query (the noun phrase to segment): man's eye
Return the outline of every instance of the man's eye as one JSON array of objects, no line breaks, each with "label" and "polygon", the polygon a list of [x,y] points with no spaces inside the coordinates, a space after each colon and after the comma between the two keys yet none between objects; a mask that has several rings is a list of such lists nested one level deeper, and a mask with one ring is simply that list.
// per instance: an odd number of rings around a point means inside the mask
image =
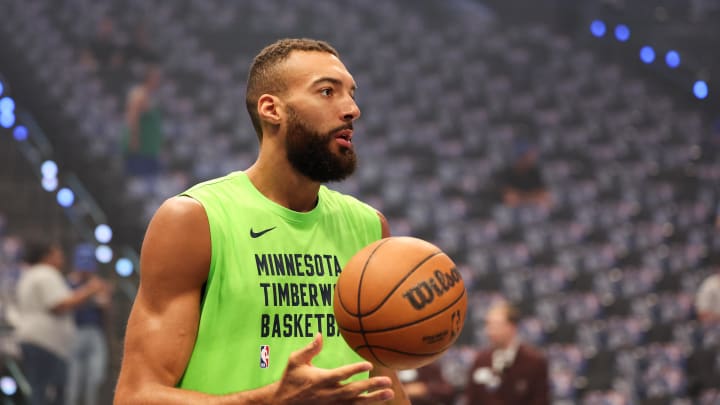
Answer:
[{"label": "man's eye", "polygon": [[323,96],[330,96],[332,93],[332,89],[330,88],[325,88],[320,91]]}]

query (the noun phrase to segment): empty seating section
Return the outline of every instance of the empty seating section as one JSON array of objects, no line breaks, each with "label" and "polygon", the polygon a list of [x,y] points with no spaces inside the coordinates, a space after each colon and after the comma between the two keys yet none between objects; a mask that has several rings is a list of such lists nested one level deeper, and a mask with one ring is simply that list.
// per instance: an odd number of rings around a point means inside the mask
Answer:
[{"label": "empty seating section", "polygon": [[[104,14],[115,17],[120,39],[128,39],[135,25],[142,20],[160,54],[165,79],[158,96],[166,118],[167,147],[163,157],[166,169],[152,195],[147,196],[147,216],[166,198],[194,182],[248,166],[255,155],[257,139],[244,109],[244,81],[251,58],[259,48],[278,37],[299,35],[325,38],[336,46],[359,85],[358,100],[363,113],[355,131],[360,163],[356,176],[336,187],[360,197],[386,213],[395,234],[410,234],[436,242],[455,258],[471,290],[469,315],[462,343],[445,357],[446,373],[461,387],[474,348],[484,343],[482,315],[492,299],[502,295],[516,301],[527,315],[520,328],[524,338],[541,346],[550,359],[553,393],[557,403],[632,404],[673,399],[674,403],[717,404],[720,375],[720,329],[700,326],[693,312],[694,294],[703,278],[715,271],[720,236],[712,227],[720,170],[718,163],[699,161],[701,140],[709,133],[707,120],[698,112],[684,109],[670,95],[653,89],[652,85],[541,26],[503,28],[487,19],[483,24],[455,23],[433,30],[434,19],[451,17],[430,14],[398,2],[282,0],[208,2],[204,0],[97,2],[91,0],[51,1],[6,0],[0,7],[30,61],[38,61],[36,73],[67,114],[82,123],[83,133],[68,135],[88,138],[89,152],[116,160],[126,86],[139,69],[131,65],[120,79],[84,69],[79,61],[78,39],[91,37],[96,23]],[[515,141],[529,138],[540,147],[542,168],[554,200],[553,208],[511,208],[500,205],[493,182],[494,174],[509,161]],[[144,195],[144,184],[133,184],[130,194]]]}]

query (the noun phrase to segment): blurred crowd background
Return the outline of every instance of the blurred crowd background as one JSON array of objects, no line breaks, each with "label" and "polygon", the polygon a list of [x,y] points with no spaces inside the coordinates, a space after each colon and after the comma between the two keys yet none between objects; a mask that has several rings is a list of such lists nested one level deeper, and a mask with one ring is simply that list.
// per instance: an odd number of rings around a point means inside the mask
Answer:
[{"label": "blurred crowd background", "polygon": [[30,240],[50,238],[67,253],[66,272],[79,271],[77,255],[90,250],[91,271],[104,280],[104,291],[112,293],[103,330],[109,351],[98,403],[110,403],[119,365],[125,323],[138,281],[138,255],[147,221],[161,202],[192,184],[249,166],[257,151],[257,140],[244,106],[245,80],[252,56],[277,38],[308,36],[333,43],[358,84],[358,103],[363,112],[354,140],[359,156],[358,173],[334,187],[368,201],[387,216],[394,235],[413,235],[436,243],[455,260],[469,289],[468,319],[458,344],[437,362],[444,379],[454,388],[445,403],[459,401],[474,354],[488,343],[483,331],[485,311],[500,296],[513,301],[523,315],[518,327],[523,340],[539,347],[548,358],[554,404],[720,404],[720,318],[702,317],[696,304],[701,283],[720,272],[720,52],[720,0],[479,1],[232,0],[2,0],[0,6],[0,396],[5,403],[22,404],[28,388],[17,358],[16,288]]}]

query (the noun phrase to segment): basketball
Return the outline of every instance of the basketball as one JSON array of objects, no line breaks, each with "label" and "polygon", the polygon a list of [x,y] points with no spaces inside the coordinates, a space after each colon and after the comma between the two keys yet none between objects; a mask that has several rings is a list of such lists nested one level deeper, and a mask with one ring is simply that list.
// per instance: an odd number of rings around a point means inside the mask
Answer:
[{"label": "basketball", "polygon": [[344,267],[338,279],[333,303],[336,320],[342,336],[351,348],[368,361],[397,370],[421,367],[440,357],[457,339],[465,321],[467,302],[467,295],[462,278],[453,261],[438,247],[426,241],[411,237],[389,237],[375,242],[358,251]]}]

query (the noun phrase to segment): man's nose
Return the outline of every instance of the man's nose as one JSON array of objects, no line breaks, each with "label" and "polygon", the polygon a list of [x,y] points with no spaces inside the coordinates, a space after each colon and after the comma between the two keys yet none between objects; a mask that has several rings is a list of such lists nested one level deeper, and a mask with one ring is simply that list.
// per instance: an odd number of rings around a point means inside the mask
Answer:
[{"label": "man's nose", "polygon": [[343,120],[351,122],[357,119],[361,116],[361,112],[357,104],[354,99],[350,98],[348,103],[345,106],[343,110]]}]

